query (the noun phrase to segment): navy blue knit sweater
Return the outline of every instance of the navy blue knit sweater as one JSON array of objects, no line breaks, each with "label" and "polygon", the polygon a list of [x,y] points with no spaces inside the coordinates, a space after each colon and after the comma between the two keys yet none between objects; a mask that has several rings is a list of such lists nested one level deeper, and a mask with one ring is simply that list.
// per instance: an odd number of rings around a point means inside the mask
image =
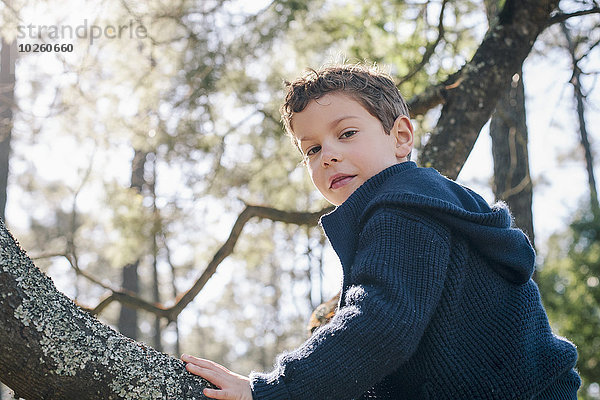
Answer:
[{"label": "navy blue knit sweater", "polygon": [[479,195],[427,168],[418,168],[412,161],[392,166],[368,180],[341,205],[320,221],[341,261],[343,272],[342,295],[336,316],[299,348],[278,358],[274,371],[268,374],[250,374],[254,400],[301,399],[574,399],[581,380],[573,370],[578,355],[572,344],[552,334],[536,285],[531,279],[534,268],[534,252],[526,236],[511,225],[511,217],[505,205],[489,206]]}]

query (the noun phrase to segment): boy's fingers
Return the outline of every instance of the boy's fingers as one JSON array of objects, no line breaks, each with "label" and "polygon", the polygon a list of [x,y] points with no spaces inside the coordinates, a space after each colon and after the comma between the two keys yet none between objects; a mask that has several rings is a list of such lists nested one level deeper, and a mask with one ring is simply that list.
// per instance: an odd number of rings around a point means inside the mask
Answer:
[{"label": "boy's fingers", "polygon": [[185,362],[191,363],[200,367],[217,371],[230,372],[226,368],[212,361],[200,358],[185,354],[181,355],[181,360]]},{"label": "boy's fingers", "polygon": [[196,364],[201,363],[206,360],[204,360],[200,358],[192,356],[187,354],[183,354],[181,357],[181,360],[186,362],[190,362]]},{"label": "boy's fingers", "polygon": [[225,377],[220,374],[219,372],[190,363],[186,364],[186,369],[190,372],[203,378],[216,385],[217,386],[222,387],[225,382]]},{"label": "boy's fingers", "polygon": [[188,371],[207,379],[208,380],[214,383],[213,380],[217,379],[217,375],[215,372],[197,365],[190,363],[189,363],[185,366]]},{"label": "boy's fingers", "polygon": [[198,359],[200,360],[203,367],[217,371],[227,373],[231,373],[228,369],[221,365],[217,363],[210,360],[202,359]]},{"label": "boy's fingers", "polygon": [[205,396],[215,399],[221,400],[225,400],[234,399],[234,398],[230,396],[228,392],[223,390],[210,389],[206,388],[203,392]]}]

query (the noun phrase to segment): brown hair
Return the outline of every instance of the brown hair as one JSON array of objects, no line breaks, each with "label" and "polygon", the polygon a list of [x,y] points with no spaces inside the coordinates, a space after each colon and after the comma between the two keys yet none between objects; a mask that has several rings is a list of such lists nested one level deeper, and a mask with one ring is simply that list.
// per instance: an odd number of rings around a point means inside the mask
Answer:
[{"label": "brown hair", "polygon": [[409,116],[408,106],[396,87],[392,78],[376,66],[368,66],[360,64],[344,64],[324,67],[318,70],[308,69],[302,76],[291,82],[286,82],[287,92],[280,110],[286,132],[293,138],[293,114],[303,111],[310,101],[318,99],[328,93],[335,92],[342,92],[357,101],[372,115],[380,120],[386,134],[390,132],[397,117],[404,115]]}]

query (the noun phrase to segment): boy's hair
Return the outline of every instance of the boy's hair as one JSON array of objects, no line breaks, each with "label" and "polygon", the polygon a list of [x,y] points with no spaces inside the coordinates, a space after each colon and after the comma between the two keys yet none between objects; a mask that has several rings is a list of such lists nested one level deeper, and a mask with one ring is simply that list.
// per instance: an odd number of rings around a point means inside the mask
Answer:
[{"label": "boy's hair", "polygon": [[404,115],[409,116],[408,106],[398,90],[392,78],[376,66],[368,66],[360,64],[343,64],[323,67],[319,70],[309,69],[301,76],[292,82],[286,82],[287,91],[285,100],[280,110],[286,132],[294,139],[292,126],[294,113],[302,112],[311,100],[316,100],[329,93],[340,92],[349,96],[360,103],[369,113],[380,120],[386,134],[389,134],[397,117]]}]

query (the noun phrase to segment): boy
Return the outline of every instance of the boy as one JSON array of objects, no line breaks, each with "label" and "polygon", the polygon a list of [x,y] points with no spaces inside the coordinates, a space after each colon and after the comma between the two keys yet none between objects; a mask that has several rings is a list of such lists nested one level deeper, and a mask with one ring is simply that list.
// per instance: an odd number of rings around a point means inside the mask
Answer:
[{"label": "boy", "polygon": [[274,371],[268,374],[254,373],[247,379],[209,361],[184,355],[188,370],[207,379],[221,389],[205,389],[205,396],[218,399],[575,399],[580,380],[574,369],[577,354],[573,344],[552,334],[536,285],[531,279],[534,268],[534,252],[525,234],[511,226],[511,216],[503,203],[490,207],[479,195],[441,176],[434,169],[418,168],[409,158],[413,143],[413,131],[405,103],[390,77],[373,68],[358,66],[339,66],[313,71],[289,84],[282,114],[285,127],[301,151],[315,187],[337,208],[320,221],[341,261],[343,272],[342,290],[337,314],[301,347],[278,358]]}]

